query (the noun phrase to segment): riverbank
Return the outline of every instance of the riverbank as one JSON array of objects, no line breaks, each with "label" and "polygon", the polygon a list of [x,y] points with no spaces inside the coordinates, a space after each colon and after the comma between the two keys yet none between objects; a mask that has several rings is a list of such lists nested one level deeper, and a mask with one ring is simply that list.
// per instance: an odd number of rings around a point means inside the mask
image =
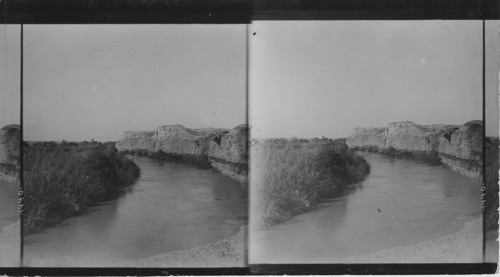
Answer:
[{"label": "riverbank", "polygon": [[405,159],[410,159],[419,160],[427,163],[433,165],[438,165],[442,163],[436,152],[414,151],[401,150],[391,147],[382,149],[377,147],[371,146],[349,146],[354,151],[358,151],[370,153],[377,153],[396,158]]},{"label": "riverbank", "polygon": [[255,203],[251,210],[255,214],[254,218],[257,226],[265,228],[284,222],[295,216],[311,210],[315,207],[320,199],[330,198],[334,197],[344,190],[348,185],[361,181],[370,173],[370,166],[364,158],[348,148],[343,140],[319,139],[308,140],[304,139],[269,139],[257,142],[252,148],[252,169],[251,173],[252,185],[252,197]]},{"label": "riverbank", "polygon": [[471,178],[481,178],[482,168],[483,122],[478,120],[468,122],[463,125],[446,125],[442,124],[428,125],[420,125],[409,121],[388,123],[387,127],[375,128],[355,128],[352,134],[347,138],[346,142],[349,147],[354,148],[375,151],[399,157],[409,157],[422,159],[437,164],[442,163],[451,169]]},{"label": "riverbank", "polygon": [[178,124],[174,125],[167,125],[159,127],[154,131],[125,131],[121,139],[116,142],[117,149],[122,153],[153,157],[167,160],[186,161],[206,167],[212,167],[220,173],[242,183],[246,183],[248,179],[248,133],[249,129],[246,124],[239,125],[232,129],[213,128],[193,129]]},{"label": "riverbank", "polygon": [[195,248],[236,234],[247,221],[247,191],[246,187],[210,169],[202,169],[187,163],[169,162],[150,158],[129,156],[141,169],[141,176],[130,186],[120,189],[118,195],[110,200],[88,206],[87,211],[43,231],[25,236],[25,248],[24,265],[33,267],[50,265],[57,267],[108,267],[120,262],[139,259],[176,250]]},{"label": "riverbank", "polygon": [[370,254],[338,260],[332,260],[331,263],[351,264],[352,263],[482,263],[482,239],[483,235],[482,228],[482,217],[466,223],[462,229],[452,234],[444,236],[440,238],[424,242],[409,246],[400,247],[378,251]]},{"label": "riverbank", "polygon": [[18,176],[16,176],[8,174],[4,174],[0,172],[0,181],[3,181],[8,184],[14,186],[18,186],[20,182]]},{"label": "riverbank", "polygon": [[[483,121],[476,120],[467,122],[463,125],[446,125],[442,124],[428,125],[420,125],[409,121],[389,123],[387,127],[373,128],[355,128],[351,136],[347,138],[346,142],[351,149],[379,153],[395,157],[423,160],[432,164],[442,164],[451,170],[473,179],[479,180],[484,179],[485,184],[482,192],[486,195],[478,200],[484,207],[484,212],[487,230],[498,230],[498,199],[499,143],[498,137],[487,137],[483,140]],[[483,154],[485,155],[486,171],[483,179]],[[483,142],[487,152],[483,153]]]},{"label": "riverbank", "polygon": [[[486,168],[484,192],[485,193],[484,204],[484,212],[487,230],[497,230],[499,214],[498,212],[499,202],[498,192],[499,188],[498,184],[499,178],[499,141],[498,137],[486,137],[485,143],[486,145]],[[476,168],[475,171],[478,171],[481,166],[474,163],[465,166],[466,161],[457,161],[454,163],[449,164],[449,158],[445,159],[443,155],[438,155],[437,152],[409,151],[395,149],[392,147],[382,149],[374,146],[351,146],[350,149],[357,151],[368,153],[376,153],[397,158],[410,159],[423,161],[431,165],[437,165],[441,164],[451,170],[459,173],[469,178],[480,180],[483,174],[470,175],[472,168]],[[457,168],[455,163],[459,163],[463,166]],[[468,167],[470,170],[461,170]]]},{"label": "riverbank", "polygon": [[16,222],[0,228],[0,267],[16,267],[20,266],[20,246],[21,248],[20,239],[20,221]]},{"label": "riverbank", "polygon": [[119,263],[112,266],[117,267],[245,267],[245,257],[247,252],[246,239],[247,228],[244,225],[236,235],[222,239],[214,243],[207,244],[202,246],[186,250],[181,250],[158,254],[153,256],[141,259]]},{"label": "riverbank", "polygon": [[19,145],[20,135],[20,125],[7,125],[0,129],[0,180],[5,181],[10,184],[19,185],[20,159],[20,149]]},{"label": "riverbank", "polygon": [[42,142],[27,144],[24,150],[24,212],[23,233],[29,234],[55,224],[84,211],[90,203],[107,199],[117,193],[118,189],[132,184],[140,175],[140,170],[134,162],[118,152],[112,143],[107,144],[95,142],[70,143],[62,141],[62,143],[48,142]]},{"label": "riverbank", "polygon": [[485,183],[484,214],[486,222],[486,229],[489,230],[494,231],[499,229],[498,220],[499,222],[499,214],[498,210],[499,206],[499,169],[500,171],[499,163],[500,159],[499,146],[499,137],[486,137],[486,155],[485,159],[486,163]]},{"label": "riverbank", "polygon": [[466,223],[480,217],[481,211],[478,201],[480,197],[479,182],[465,177],[440,165],[429,165],[423,162],[409,159],[398,159],[379,154],[362,154],[371,166],[371,172],[365,180],[348,186],[340,195],[331,199],[320,201],[317,208],[297,216],[285,223],[276,225],[269,229],[252,232],[250,237],[252,248],[250,258],[252,263],[332,263],[351,257],[360,256],[386,249],[414,245],[455,233],[463,228]]}]

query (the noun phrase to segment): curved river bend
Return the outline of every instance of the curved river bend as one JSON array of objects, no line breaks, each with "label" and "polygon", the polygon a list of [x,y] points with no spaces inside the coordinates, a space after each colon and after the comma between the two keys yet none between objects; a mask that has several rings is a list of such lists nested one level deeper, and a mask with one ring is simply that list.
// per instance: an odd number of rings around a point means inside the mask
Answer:
[{"label": "curved river bend", "polygon": [[170,251],[194,248],[235,234],[246,221],[247,211],[246,188],[240,184],[210,169],[201,169],[189,164],[159,161],[144,157],[131,157],[141,169],[141,176],[135,184],[122,190],[118,199],[91,206],[85,214],[67,220],[55,226],[25,237],[24,266],[49,266],[53,267],[76,266],[84,267],[109,266],[113,263],[142,258]]},{"label": "curved river bend", "polygon": [[463,228],[465,223],[481,216],[480,201],[480,182],[465,177],[442,166],[432,166],[419,161],[399,159],[378,154],[362,154],[371,165],[371,173],[364,181],[354,185],[348,189],[339,197],[323,201],[316,210],[295,217],[287,223],[277,225],[271,229],[258,231],[249,235],[250,246],[249,263],[330,263],[344,258],[358,256],[396,247],[411,245],[441,237],[455,232]]}]

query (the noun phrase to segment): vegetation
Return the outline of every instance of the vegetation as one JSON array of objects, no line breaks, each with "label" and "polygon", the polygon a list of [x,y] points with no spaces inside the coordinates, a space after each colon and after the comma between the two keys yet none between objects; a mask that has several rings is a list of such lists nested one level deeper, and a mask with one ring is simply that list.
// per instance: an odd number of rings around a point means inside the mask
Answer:
[{"label": "vegetation", "polygon": [[13,176],[17,176],[18,173],[20,169],[18,165],[19,164],[14,164],[0,163],[0,174],[10,175]]},{"label": "vegetation", "polygon": [[210,168],[210,166],[207,155],[203,155],[175,154],[165,152],[162,150],[152,152],[148,150],[144,149],[139,149],[135,150],[125,150],[119,151],[123,154],[127,154],[141,156],[145,156],[161,160],[181,162],[185,162],[196,165],[203,168]]},{"label": "vegetation", "polygon": [[363,180],[369,173],[370,167],[363,157],[351,150],[341,140],[335,141],[328,139],[314,139],[310,140],[298,139],[287,140],[283,139],[271,139],[256,143],[252,148],[251,156],[252,170],[251,177],[256,195],[259,218],[259,226],[270,226],[287,220],[296,215],[311,209],[316,205],[319,199],[335,197],[347,185]]},{"label": "vegetation", "polygon": [[54,224],[83,211],[92,202],[108,199],[122,187],[132,184],[140,174],[140,170],[134,162],[118,152],[113,143],[84,142],[80,143],[68,143],[64,141],[60,144],[53,142],[25,143],[24,150],[24,233],[30,233]]},{"label": "vegetation", "polygon": [[380,147],[374,146],[359,146],[355,147],[350,147],[356,151],[364,151],[376,153],[379,153],[398,158],[409,159],[414,159],[423,161],[433,165],[438,165],[442,163],[436,151],[428,151],[430,152],[422,151],[408,151],[396,149],[392,147],[393,146],[383,149],[378,148]]},{"label": "vegetation", "polygon": [[486,160],[485,187],[485,192],[484,213],[486,224],[487,230],[498,229],[499,212],[498,214],[499,200],[498,196],[499,188],[498,182],[499,180],[499,137],[486,137]]}]

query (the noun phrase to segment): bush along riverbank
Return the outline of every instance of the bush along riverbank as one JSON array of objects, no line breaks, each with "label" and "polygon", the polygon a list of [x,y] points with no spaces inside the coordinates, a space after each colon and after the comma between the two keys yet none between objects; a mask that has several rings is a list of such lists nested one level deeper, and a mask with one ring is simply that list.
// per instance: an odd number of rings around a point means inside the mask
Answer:
[{"label": "bush along riverbank", "polygon": [[16,185],[19,183],[20,161],[20,125],[7,125],[0,129],[0,180],[3,180],[10,184]]},{"label": "bush along riverbank", "polygon": [[485,160],[486,164],[485,181],[484,193],[485,193],[483,208],[484,206],[484,215],[486,223],[486,230],[498,230],[499,224],[498,226],[499,214],[498,210],[499,206],[499,184],[498,186],[499,178],[499,161],[500,157],[499,152],[499,137],[486,137],[486,155]]},{"label": "bush along riverbank", "polygon": [[441,161],[439,157],[437,152],[429,151],[409,151],[396,149],[392,147],[381,149],[375,146],[354,146],[349,148],[355,151],[363,151],[373,153],[378,153],[386,155],[397,158],[410,159],[420,160],[425,162],[431,165],[440,165]]},{"label": "bush along riverbank", "polygon": [[364,158],[348,148],[342,140],[320,139],[304,140],[294,139],[290,140],[280,139],[271,139],[260,141],[251,147],[251,174],[253,199],[257,200],[255,206],[258,211],[257,226],[268,227],[287,220],[294,216],[314,208],[320,199],[335,197],[348,185],[362,180],[370,173],[370,167]]},{"label": "bush along riverbank", "polygon": [[91,203],[108,199],[116,193],[118,189],[132,184],[140,175],[140,170],[134,162],[118,152],[113,143],[84,142],[80,143],[68,143],[63,141],[62,143],[49,142],[25,143],[24,152],[24,233],[28,234],[57,223],[81,212]]},{"label": "bush along riverbank", "polygon": [[168,161],[183,162],[187,163],[192,164],[201,168],[211,168],[207,155],[199,154],[200,155],[184,154],[178,154],[168,153],[162,150],[156,151],[150,151],[143,149],[139,149],[137,150],[121,150],[120,153],[124,155],[131,155],[138,156],[147,157],[159,160]]}]

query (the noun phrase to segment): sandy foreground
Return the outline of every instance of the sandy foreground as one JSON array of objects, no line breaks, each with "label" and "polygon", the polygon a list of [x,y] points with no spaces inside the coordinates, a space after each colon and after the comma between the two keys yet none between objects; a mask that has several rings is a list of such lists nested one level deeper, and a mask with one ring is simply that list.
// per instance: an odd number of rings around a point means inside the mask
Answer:
[{"label": "sandy foreground", "polygon": [[20,221],[16,222],[5,226],[0,229],[0,267],[16,267],[20,266]]},{"label": "sandy foreground", "polygon": [[149,257],[136,260],[128,261],[115,264],[114,267],[245,267],[245,257],[247,250],[245,244],[246,227],[242,227],[239,232],[232,236],[215,242],[191,249],[168,252],[159,254]]},{"label": "sandy foreground", "polygon": [[415,245],[400,247],[378,251],[370,254],[348,258],[331,262],[338,263],[482,263],[482,218],[478,218],[465,224],[464,228],[455,233],[447,235],[437,239],[420,243]]},{"label": "sandy foreground", "polygon": [[[330,263],[461,263],[471,263],[482,262],[482,217],[465,224],[464,228],[455,233],[433,240],[420,243],[415,245],[400,247],[378,251],[370,254],[333,261]],[[168,252],[141,259],[123,262],[113,265],[115,267],[245,267],[245,258],[247,250],[245,244],[246,227],[242,227],[238,233],[230,237],[215,242],[191,249]],[[0,228],[0,267],[14,267],[19,266],[19,229],[20,225],[19,221]]]}]

